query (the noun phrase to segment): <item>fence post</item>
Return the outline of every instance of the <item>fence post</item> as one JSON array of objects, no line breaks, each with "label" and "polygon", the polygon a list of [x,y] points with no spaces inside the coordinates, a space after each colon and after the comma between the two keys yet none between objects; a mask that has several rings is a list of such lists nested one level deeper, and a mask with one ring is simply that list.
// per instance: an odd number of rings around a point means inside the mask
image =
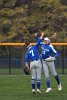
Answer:
[{"label": "fence post", "polygon": [[11,74],[11,50],[10,49],[11,49],[9,45],[9,75]]},{"label": "fence post", "polygon": [[62,45],[62,74],[64,74],[64,45]]}]

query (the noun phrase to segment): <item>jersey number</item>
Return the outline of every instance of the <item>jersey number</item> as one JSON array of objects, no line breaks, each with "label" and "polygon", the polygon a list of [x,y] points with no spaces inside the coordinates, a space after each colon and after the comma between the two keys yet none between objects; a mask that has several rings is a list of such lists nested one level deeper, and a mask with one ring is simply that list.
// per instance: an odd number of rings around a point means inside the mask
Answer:
[{"label": "jersey number", "polygon": [[33,57],[34,55],[34,53],[32,49],[30,52],[32,55]]},{"label": "jersey number", "polygon": [[44,51],[41,53],[45,55],[45,51]]}]

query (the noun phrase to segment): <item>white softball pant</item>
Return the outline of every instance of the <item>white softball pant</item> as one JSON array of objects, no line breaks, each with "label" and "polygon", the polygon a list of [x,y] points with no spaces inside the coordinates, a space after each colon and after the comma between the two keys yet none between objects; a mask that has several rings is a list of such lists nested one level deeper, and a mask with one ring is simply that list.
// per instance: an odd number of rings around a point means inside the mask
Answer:
[{"label": "white softball pant", "polygon": [[50,62],[44,61],[45,60],[42,61],[43,65],[43,70],[46,78],[49,78],[49,68],[53,76],[56,76],[57,74],[55,67],[54,61]]},{"label": "white softball pant", "polygon": [[42,68],[41,61],[39,60],[35,61],[37,60],[30,62],[30,67],[32,78],[33,79],[41,80],[41,76]]}]

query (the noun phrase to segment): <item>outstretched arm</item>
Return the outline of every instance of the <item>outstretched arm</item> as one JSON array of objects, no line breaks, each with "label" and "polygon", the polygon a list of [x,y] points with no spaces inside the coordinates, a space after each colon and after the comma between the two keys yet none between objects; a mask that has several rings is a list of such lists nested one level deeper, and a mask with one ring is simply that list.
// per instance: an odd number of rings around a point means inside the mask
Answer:
[{"label": "outstretched arm", "polygon": [[41,39],[43,39],[44,33],[42,31],[40,38]]},{"label": "outstretched arm", "polygon": [[36,41],[37,42],[39,38],[38,39],[38,34],[36,33],[34,34]]},{"label": "outstretched arm", "polygon": [[[36,41],[37,42],[39,38],[38,39],[38,34],[36,33],[34,34]],[[41,40],[43,38],[44,34],[42,31],[40,38]]]},{"label": "outstretched arm", "polygon": [[42,31],[40,38],[38,38],[38,40],[36,44],[38,47],[42,41],[42,39],[44,35],[44,33]]}]

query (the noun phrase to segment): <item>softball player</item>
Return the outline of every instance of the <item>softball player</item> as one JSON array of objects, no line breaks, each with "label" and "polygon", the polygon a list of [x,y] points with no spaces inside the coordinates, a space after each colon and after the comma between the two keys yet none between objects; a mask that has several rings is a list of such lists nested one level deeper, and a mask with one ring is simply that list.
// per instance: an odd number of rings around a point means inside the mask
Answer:
[{"label": "softball player", "polygon": [[[40,42],[41,50],[42,58],[43,70],[46,78],[46,82],[47,88],[46,93],[50,92],[52,90],[50,86],[50,82],[49,73],[49,68],[52,74],[55,78],[57,82],[58,86],[58,90],[61,91],[62,89],[61,83],[57,73],[55,67],[54,61],[48,62],[45,60],[51,56],[51,54],[53,54],[55,59],[58,57],[58,53],[57,52],[54,48],[50,43],[50,39],[46,37],[44,38],[44,42]],[[38,40],[38,38],[36,34],[35,37],[36,35],[36,40]]]},{"label": "softball player", "polygon": [[[26,53],[25,58],[26,62],[26,66],[28,66],[28,62],[30,59],[30,68],[32,77],[31,81],[32,85],[32,93],[35,93],[35,86],[37,82],[37,92],[40,93],[41,93],[40,89],[41,79],[41,73],[42,69],[41,62],[39,57],[38,46],[41,40],[39,39],[37,43],[33,46],[28,45],[28,51]],[[42,38],[42,37],[41,36],[41,38]]]}]

